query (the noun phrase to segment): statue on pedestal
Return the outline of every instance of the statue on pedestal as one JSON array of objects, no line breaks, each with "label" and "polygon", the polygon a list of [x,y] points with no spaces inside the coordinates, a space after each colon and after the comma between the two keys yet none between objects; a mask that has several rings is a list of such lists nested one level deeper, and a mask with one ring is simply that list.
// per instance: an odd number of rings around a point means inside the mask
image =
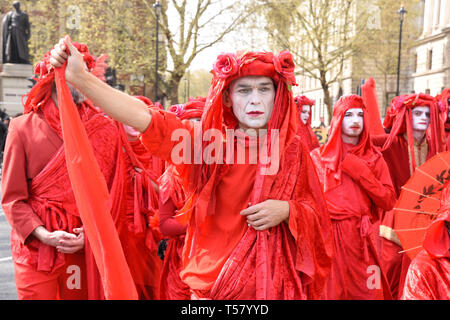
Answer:
[{"label": "statue on pedestal", "polygon": [[28,41],[30,37],[30,25],[28,15],[24,12],[20,10],[20,4],[18,0],[13,3],[14,10],[9,11],[5,16],[2,23],[3,35],[2,33],[3,47],[3,63],[8,63],[29,64],[29,56]]}]

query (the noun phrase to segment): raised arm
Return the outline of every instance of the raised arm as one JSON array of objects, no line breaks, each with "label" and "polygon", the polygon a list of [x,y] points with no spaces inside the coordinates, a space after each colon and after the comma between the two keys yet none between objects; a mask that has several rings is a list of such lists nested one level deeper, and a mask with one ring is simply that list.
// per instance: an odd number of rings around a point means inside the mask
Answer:
[{"label": "raised arm", "polygon": [[[50,61],[52,65],[57,68],[62,66],[67,59],[67,65],[65,74],[66,80],[85,95],[96,106],[100,108],[107,114],[116,120],[132,127],[142,133],[148,128],[151,120],[151,115],[147,107],[144,102],[125,93],[111,87],[86,70],[82,55],[72,44],[70,38],[67,36],[57,44],[51,52],[51,57]],[[66,48],[69,48],[69,54],[66,53]]]}]

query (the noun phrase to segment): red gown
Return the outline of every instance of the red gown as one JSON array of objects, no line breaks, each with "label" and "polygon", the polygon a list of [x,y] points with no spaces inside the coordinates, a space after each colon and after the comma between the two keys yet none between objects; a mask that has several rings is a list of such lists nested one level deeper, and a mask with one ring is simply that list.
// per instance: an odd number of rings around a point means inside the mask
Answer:
[{"label": "red gown", "polygon": [[361,108],[366,115],[367,110],[362,99],[354,94],[340,98],[335,104],[328,142],[320,147],[312,151],[311,155],[324,190],[328,209],[332,222],[335,254],[331,272],[323,298],[328,299],[391,299],[388,285],[381,267],[372,232],[373,228],[372,224],[379,220],[381,213],[392,208],[395,202],[395,193],[386,163],[383,159],[380,151],[371,144],[368,117],[364,116],[364,128],[356,145],[344,143],[342,137],[342,122],[347,111],[352,108]]},{"label": "red gown", "polygon": [[[29,290],[28,278],[33,279],[37,274],[44,281],[47,273],[49,279],[60,273],[65,273],[65,267],[68,263],[65,254],[57,252],[55,248],[45,245],[30,234],[37,226],[44,225],[48,231],[63,230],[70,232],[81,225],[66,168],[64,150],[60,136],[49,124],[41,111],[26,114],[11,121],[10,130],[6,144],[2,182],[2,205],[6,216],[12,228],[11,235],[11,249],[15,265],[20,267],[20,272],[16,267],[18,296],[22,299],[55,299],[56,287],[47,287],[50,291],[39,287],[42,283],[34,283],[34,290]],[[87,108],[80,112],[106,181],[111,184],[114,173],[114,163],[117,146],[113,140],[106,148],[104,141],[118,132],[113,122]],[[84,254],[80,253],[71,256],[79,256],[78,262],[80,269],[84,270]],[[82,299],[88,296],[84,285],[75,299]],[[53,111],[56,107],[50,98],[47,103]],[[70,299],[71,295],[64,294],[60,298]],[[86,274],[82,271],[81,278],[86,279]],[[61,286],[63,292],[66,286]]]},{"label": "red gown", "polygon": [[[380,235],[379,239],[381,248],[381,263],[388,279],[393,297],[397,299],[401,294],[405,278],[410,262],[408,255],[404,253],[398,253],[403,250],[399,240],[394,231],[394,212],[391,210],[385,212],[380,223]],[[384,158],[388,166],[392,180],[396,193],[397,199],[401,191],[401,187],[407,182],[411,175],[410,164],[407,139],[403,136],[399,134],[394,140],[389,148],[382,152]],[[387,135],[381,135],[373,138],[374,145],[382,146],[388,137]],[[429,152],[426,159],[431,156]]]},{"label": "red gown", "polygon": [[[363,172],[355,172],[361,170],[353,168],[349,173],[342,174],[342,183],[337,187],[326,191],[325,195],[332,222],[334,239],[335,257],[325,296],[325,299],[341,300],[356,299],[384,299],[390,296],[384,294],[383,289],[388,291],[387,282],[383,283],[384,272],[377,266],[381,266],[375,246],[375,240],[372,231],[372,224],[380,218],[382,210],[392,208],[395,202],[394,191],[386,164],[380,156],[372,165]],[[319,149],[312,151],[312,158],[316,166],[319,177],[323,177],[326,173],[319,155]],[[373,280],[379,282],[368,287],[367,281],[373,273],[377,278]],[[344,144],[344,149],[348,150],[355,146]],[[371,270],[372,265],[379,268]]]},{"label": "red gown", "polygon": [[185,200],[185,196],[178,178],[178,174],[174,166],[168,166],[165,173],[160,177],[159,218],[159,225],[162,236],[168,238],[167,245],[164,257],[160,280],[160,298],[163,300],[189,300],[191,297],[190,288],[180,279],[180,273],[182,269],[182,252],[185,239],[186,227],[174,219],[175,212],[183,207]]},{"label": "red gown", "polygon": [[[287,150],[281,160],[279,172],[275,177],[271,188],[265,190],[267,199],[277,199],[289,201],[290,213],[289,223],[284,223],[265,231],[260,232],[248,227],[245,219],[238,213],[249,205],[254,184],[256,165],[225,165],[219,173],[220,179],[214,186],[212,197],[216,199],[214,214],[208,214],[198,229],[189,223],[183,257],[184,267],[180,277],[190,288],[196,297],[214,299],[313,299],[319,297],[330,267],[330,257],[332,253],[329,220],[320,186],[310,158],[297,137]],[[193,125],[179,120],[165,112],[152,110],[152,119],[148,129],[141,138],[144,144],[151,153],[167,161],[171,161],[171,151],[176,143],[170,140],[173,130],[183,128],[192,133]]]}]

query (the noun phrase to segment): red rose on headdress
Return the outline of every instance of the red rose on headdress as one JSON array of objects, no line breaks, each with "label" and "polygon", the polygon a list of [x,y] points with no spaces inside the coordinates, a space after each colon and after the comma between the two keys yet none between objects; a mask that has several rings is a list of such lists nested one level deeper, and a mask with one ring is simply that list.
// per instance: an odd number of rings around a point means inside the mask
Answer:
[{"label": "red rose on headdress", "polygon": [[295,66],[292,55],[289,51],[284,50],[279,53],[278,56],[274,56],[273,61],[276,72],[283,78],[284,78],[287,84],[290,85],[297,85],[294,73],[295,67]]},{"label": "red rose on headdress", "polygon": [[185,105],[183,104],[178,104],[171,106],[169,109],[169,111],[174,113],[179,117],[181,117],[185,112]]},{"label": "red rose on headdress", "polygon": [[215,63],[214,62],[213,70],[216,76],[223,79],[232,76],[238,72],[238,68],[239,68],[237,60],[235,55],[231,53],[226,53],[219,55]]}]

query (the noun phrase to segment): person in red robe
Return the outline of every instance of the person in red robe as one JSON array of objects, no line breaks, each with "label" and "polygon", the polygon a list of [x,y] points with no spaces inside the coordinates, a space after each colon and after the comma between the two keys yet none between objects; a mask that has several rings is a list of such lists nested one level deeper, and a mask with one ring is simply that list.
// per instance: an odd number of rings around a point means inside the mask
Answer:
[{"label": "person in red robe", "polygon": [[[159,180],[159,227],[163,237],[168,238],[165,243],[166,247],[163,259],[163,265],[161,274],[160,289],[160,298],[164,300],[189,300],[191,296],[189,287],[181,279],[179,275],[183,267],[182,260],[182,253],[186,231],[186,226],[177,221],[174,217],[178,210],[182,209],[188,196],[186,194],[182,186],[179,175],[174,165],[168,165],[168,167]],[[172,106],[169,111],[175,113],[180,120],[200,121],[206,100],[204,97],[191,98],[186,104]]]},{"label": "person in red robe", "polygon": [[379,219],[383,210],[389,210],[393,208],[396,199],[390,176],[389,171],[379,149],[371,144],[367,110],[361,97],[357,95],[343,96],[335,104],[331,123],[329,139],[327,143],[311,152],[312,157],[324,190],[328,208],[331,218],[333,230],[335,254],[331,272],[324,295],[324,299],[343,300],[356,299],[360,300],[391,299],[389,288],[380,264],[372,232],[372,224]]},{"label": "person in red robe", "polygon": [[[443,124],[440,118],[437,102],[432,96],[422,93],[418,94],[405,95],[394,98],[384,120],[384,128],[390,130],[389,134],[375,136],[372,140],[375,145],[382,147],[382,153],[385,160],[388,165],[392,181],[398,198],[402,187],[408,180],[415,169],[437,153],[441,152],[446,150]],[[394,299],[400,298],[406,274],[410,261],[406,253],[400,253],[403,249],[400,242],[394,231],[395,219],[393,210],[385,212],[381,221],[379,233],[380,239],[382,265],[388,279]]]},{"label": "person in red robe", "polygon": [[[197,125],[179,120],[172,113],[144,108],[140,101],[107,86],[82,68],[79,54],[68,38],[60,40],[52,52],[52,65],[61,67],[67,60],[66,79],[112,117],[142,132],[141,140],[150,153],[178,165],[181,179],[190,196],[178,219],[188,221],[181,278],[190,287],[192,298],[211,299],[316,299],[320,297],[331,266],[332,244],[330,220],[319,182],[308,152],[297,135],[298,114],[290,88],[295,83],[294,66],[291,53],[284,51],[278,55],[268,52],[240,52],[220,55],[214,65],[212,86],[208,95],[201,123]],[[249,151],[256,149],[265,151],[251,157]],[[179,137],[174,142],[172,133]]]},{"label": "person in red robe", "polygon": [[412,261],[407,272],[403,294],[401,300],[450,300],[450,190],[448,181],[441,195],[441,204],[440,213],[427,230],[423,244],[423,249],[419,253]]},{"label": "person in red robe", "polygon": [[[66,165],[65,153],[54,78],[54,69],[49,65],[49,53],[36,65],[35,72],[39,77],[36,84],[29,93],[25,105],[24,115],[13,119],[11,127],[11,134],[7,141],[2,182],[2,206],[11,228],[11,247],[14,264],[16,285],[19,299],[104,299],[103,286],[88,242],[84,237],[83,226],[75,201]],[[94,151],[95,155],[112,195],[113,203],[110,211],[120,230],[127,204],[125,196],[127,188],[132,186],[130,174],[126,168],[139,168],[130,166],[132,159],[145,155],[141,147],[132,147],[121,125],[102,114],[77,89],[71,88],[72,95]],[[88,48],[82,44],[75,44],[82,54],[86,66],[92,72],[97,71],[95,58],[89,54]],[[144,252],[140,254],[146,257],[148,253]],[[148,278],[148,268],[144,271]],[[128,150],[122,153],[122,147]]]},{"label": "person in red robe", "polygon": [[449,115],[450,109],[449,107],[450,103],[450,88],[447,88],[442,91],[443,92],[435,97],[438,102],[441,113],[442,120],[444,123],[447,150],[450,150],[450,138],[449,140],[450,132],[450,119]]},{"label": "person in red robe", "polygon": [[310,151],[320,146],[318,138],[314,132],[311,127],[311,120],[312,106],[314,106],[314,100],[312,100],[303,95],[295,97],[295,102],[297,106],[300,116],[300,120],[298,126],[298,135],[304,139],[304,142]]}]

